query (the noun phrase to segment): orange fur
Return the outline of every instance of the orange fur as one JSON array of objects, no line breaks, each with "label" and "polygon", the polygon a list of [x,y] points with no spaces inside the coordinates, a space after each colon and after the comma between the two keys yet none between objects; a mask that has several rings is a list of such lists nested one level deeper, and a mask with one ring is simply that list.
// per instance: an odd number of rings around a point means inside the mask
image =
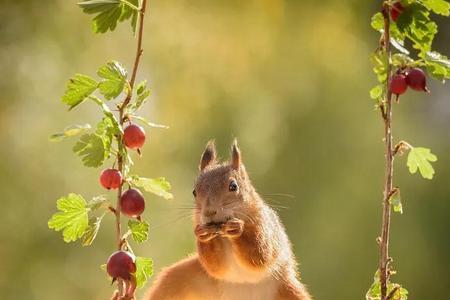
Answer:
[{"label": "orange fur", "polygon": [[243,166],[240,152],[235,141],[232,150],[232,157],[229,163],[219,165],[216,161],[216,151],[213,143],[209,142],[200,162],[200,172],[195,184],[196,205],[194,222],[197,241],[197,254],[179,262],[162,271],[145,299],[152,300],[312,300],[303,285],[299,282],[297,264],[291,249],[291,245],[284,228],[278,216],[261,198],[253,187]]}]

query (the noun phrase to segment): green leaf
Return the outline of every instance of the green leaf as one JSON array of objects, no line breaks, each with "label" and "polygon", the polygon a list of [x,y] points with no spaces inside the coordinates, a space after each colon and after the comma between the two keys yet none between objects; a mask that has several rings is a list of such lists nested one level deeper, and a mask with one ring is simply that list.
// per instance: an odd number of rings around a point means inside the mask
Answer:
[{"label": "green leaf", "polygon": [[97,103],[102,109],[103,112],[106,117],[110,119],[114,126],[117,131],[123,133],[123,131],[120,125],[119,126],[119,122],[110,109],[102,100],[95,96],[90,96],[90,99]]},{"label": "green leaf", "polygon": [[438,63],[443,66],[447,68],[450,68],[450,61],[446,56],[439,53],[440,52],[432,51],[428,51],[425,56],[425,60],[434,62]]},{"label": "green leaf", "polygon": [[[409,292],[400,285],[395,283],[389,283],[388,286],[387,292],[389,296],[393,291],[392,298],[391,296],[390,300],[407,300],[408,293]],[[396,290],[393,292],[394,288]]]},{"label": "green leaf", "polygon": [[116,135],[119,135],[121,131],[120,126],[117,122],[114,116],[111,118],[107,116],[100,121],[97,125],[96,135],[97,135],[102,139],[104,146],[105,154],[104,152],[105,159],[109,158],[111,153],[112,145]]},{"label": "green leaf", "polygon": [[437,157],[433,154],[432,154],[430,149],[421,147],[415,147],[410,150],[407,160],[407,165],[411,173],[416,173],[418,168],[423,178],[432,179],[435,172],[430,162],[434,162],[437,161]]},{"label": "green leaf", "polygon": [[[380,300],[381,298],[381,294],[380,273],[378,269],[374,275],[374,279],[373,283],[369,289],[366,294],[366,300]],[[391,300],[407,300],[408,291],[401,286],[401,285],[394,283],[390,283],[388,280],[387,287],[387,295],[392,295],[389,293],[393,292]],[[395,274],[395,272],[394,271],[391,275]],[[395,290],[393,293],[394,288]]]},{"label": "green leaf", "polygon": [[449,16],[450,12],[450,5],[447,1],[441,0],[421,0],[421,3],[428,9],[433,11],[434,13],[439,14],[445,16]]},{"label": "green leaf", "polygon": [[153,275],[153,263],[152,259],[148,258],[140,257],[136,257],[136,274],[135,272],[137,288],[142,288],[150,277]]},{"label": "green leaf", "polygon": [[169,192],[171,187],[169,182],[165,180],[165,178],[164,177],[160,177],[155,179],[139,177],[140,176],[132,176],[132,182],[135,186],[143,188],[146,191],[167,199],[172,199],[173,195]]},{"label": "green leaf", "polygon": [[70,137],[78,135],[92,128],[89,124],[85,124],[83,125],[71,125],[65,128],[63,132],[53,134],[49,137],[50,141],[54,142],[58,142],[66,138],[66,137]]},{"label": "green leaf", "polygon": [[115,98],[120,95],[124,88],[126,81],[127,73],[125,69],[116,61],[110,61],[105,65],[100,68],[97,72],[98,76],[104,79],[99,83],[99,89],[101,93],[105,96],[105,98],[109,100]]},{"label": "green leaf", "polygon": [[147,88],[146,87],[147,81],[145,80],[141,81],[137,86],[136,91],[137,95],[139,95],[143,93]]},{"label": "green leaf", "polygon": [[140,1],[136,0],[89,0],[78,3],[85,13],[97,15],[93,18],[92,27],[93,32],[98,33],[104,33],[109,30],[113,31],[116,27],[118,22],[122,22],[131,18],[132,22],[133,32],[135,32],[139,8],[138,7]]},{"label": "green leaf", "polygon": [[380,300],[381,298],[381,290],[379,274],[380,274],[379,270],[377,270],[374,276],[374,280],[372,284],[366,294],[366,300]]},{"label": "green leaf", "polygon": [[75,144],[73,148],[73,152],[80,156],[84,165],[88,167],[100,167],[107,156],[106,155],[105,146],[102,137],[96,134],[86,134],[81,136],[80,140]]},{"label": "green leaf", "polygon": [[159,124],[158,124],[151,122],[146,119],[142,117],[133,115],[131,118],[137,120],[146,125],[150,127],[157,128],[162,128],[167,129],[170,127],[165,125]]},{"label": "green leaf", "polygon": [[394,66],[400,68],[405,67],[414,62],[408,55],[401,53],[397,53],[393,55],[392,55],[391,59]]},{"label": "green leaf", "polygon": [[86,202],[82,196],[72,193],[57,200],[57,208],[60,212],[55,213],[48,222],[48,227],[57,231],[63,230],[64,241],[67,242],[75,241],[83,236],[88,226],[88,214],[89,208],[86,207]]},{"label": "green leaf", "polygon": [[382,32],[384,29],[384,20],[383,16],[381,12],[377,12],[379,13],[374,14],[371,19],[371,24],[372,28],[380,32]]},{"label": "green leaf", "polygon": [[382,98],[384,90],[384,85],[378,84],[380,85],[378,85],[374,87],[370,90],[370,97],[375,100],[378,100]]},{"label": "green leaf", "polygon": [[429,15],[429,11],[423,6],[418,3],[413,3],[407,6],[406,6],[404,11],[399,17],[396,23],[401,33],[405,35],[408,39],[412,41],[414,48],[420,50],[419,56],[423,56],[427,52],[431,50],[432,42],[437,31],[437,25],[430,19]]},{"label": "green leaf", "polygon": [[371,55],[370,59],[373,65],[373,70],[374,72],[377,76],[379,82],[381,83],[385,83],[387,79],[387,56],[385,51],[379,50],[377,51]]},{"label": "green leaf", "polygon": [[430,51],[426,53],[424,58],[426,67],[429,74],[436,79],[444,82],[446,78],[450,78],[450,60],[446,56],[439,53],[435,51]]},{"label": "green leaf", "polygon": [[86,75],[76,74],[73,78],[69,79],[65,93],[60,100],[70,106],[70,110],[81,103],[91,94],[97,89],[98,83],[92,78]]},{"label": "green leaf", "polygon": [[394,212],[399,212],[397,213],[403,214],[402,202],[401,201],[400,190],[399,188],[395,188],[389,199],[389,202],[393,207]]},{"label": "green leaf", "polygon": [[90,246],[93,242],[95,239],[101,224],[101,222],[105,214],[104,214],[99,217],[93,218],[89,221],[89,225],[82,238],[82,246]]},{"label": "green leaf", "polygon": [[139,243],[147,241],[148,237],[149,224],[147,222],[143,221],[133,220],[129,220],[128,222],[128,226],[131,232],[133,240]]},{"label": "green leaf", "polygon": [[137,100],[130,105],[130,112],[134,112],[138,110],[146,101],[147,99],[150,95],[150,91],[147,87],[147,82],[145,79],[138,84],[136,91]]}]

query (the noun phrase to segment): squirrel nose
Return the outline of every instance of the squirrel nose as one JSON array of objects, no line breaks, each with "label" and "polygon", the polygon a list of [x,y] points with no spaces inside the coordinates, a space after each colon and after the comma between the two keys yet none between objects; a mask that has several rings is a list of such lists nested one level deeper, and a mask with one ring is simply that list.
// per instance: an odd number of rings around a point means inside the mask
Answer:
[{"label": "squirrel nose", "polygon": [[217,211],[215,210],[207,209],[206,211],[205,209],[204,215],[207,217],[211,217],[215,215],[216,215]]}]

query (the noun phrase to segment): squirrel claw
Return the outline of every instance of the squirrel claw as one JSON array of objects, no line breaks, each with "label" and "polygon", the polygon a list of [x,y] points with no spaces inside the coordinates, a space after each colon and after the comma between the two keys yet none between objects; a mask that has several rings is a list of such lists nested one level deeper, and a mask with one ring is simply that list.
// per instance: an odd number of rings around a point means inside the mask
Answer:
[{"label": "squirrel claw", "polygon": [[218,234],[217,230],[213,227],[206,225],[197,225],[195,229],[195,234],[196,236],[199,241],[205,243],[213,239],[218,236]]},{"label": "squirrel claw", "polygon": [[222,225],[221,232],[221,236],[231,238],[236,238],[241,236],[243,232],[244,227],[244,223],[241,219],[233,218]]}]

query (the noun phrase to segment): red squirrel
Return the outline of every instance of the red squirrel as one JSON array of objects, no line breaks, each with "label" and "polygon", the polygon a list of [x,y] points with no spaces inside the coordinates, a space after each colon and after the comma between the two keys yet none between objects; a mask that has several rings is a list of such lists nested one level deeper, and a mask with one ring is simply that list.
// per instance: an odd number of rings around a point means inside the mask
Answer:
[{"label": "red squirrel", "polygon": [[224,163],[218,162],[214,141],[209,141],[201,157],[198,174],[193,192],[195,199],[194,232],[196,237],[197,253],[163,270],[146,296],[145,300],[308,300],[312,299],[298,278],[297,264],[284,228],[277,214],[266,204],[253,187],[243,164],[240,151],[235,140],[232,146],[231,161]]}]

